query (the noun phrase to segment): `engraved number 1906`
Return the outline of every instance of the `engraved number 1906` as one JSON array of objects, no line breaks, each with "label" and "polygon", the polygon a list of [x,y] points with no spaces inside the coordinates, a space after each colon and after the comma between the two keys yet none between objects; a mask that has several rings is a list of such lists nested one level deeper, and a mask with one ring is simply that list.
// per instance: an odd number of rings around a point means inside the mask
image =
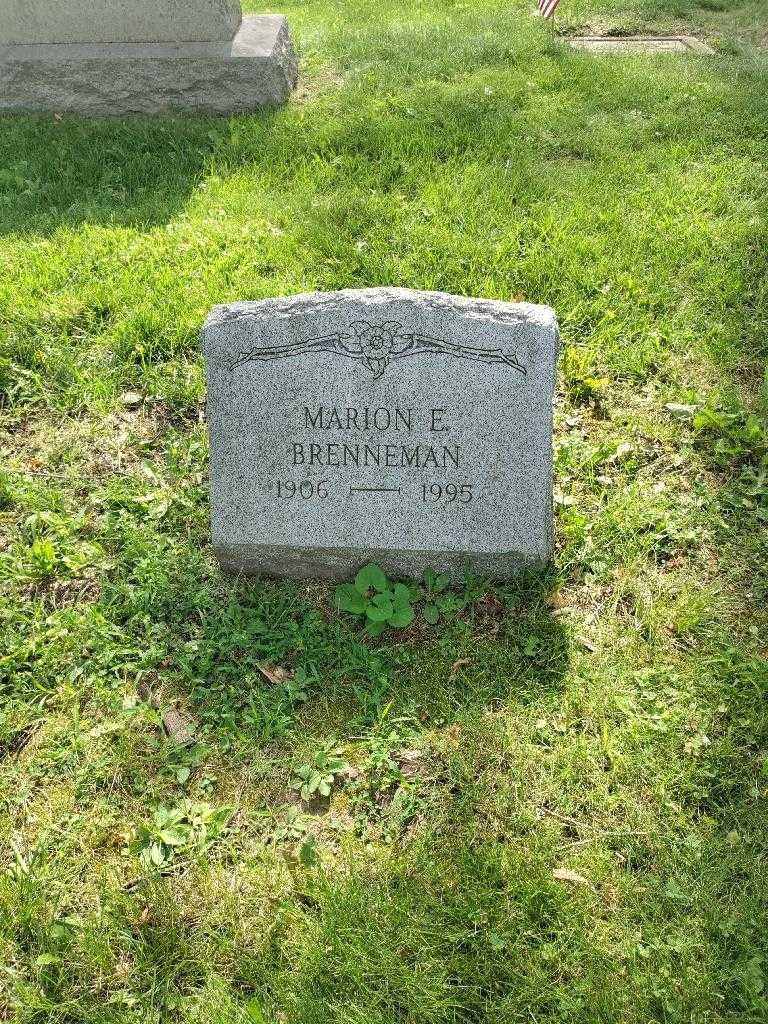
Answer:
[{"label": "engraved number 1906", "polygon": [[294,480],[277,481],[276,489],[278,498],[285,499],[290,499],[298,497],[307,500],[314,498],[324,499],[329,497],[328,486],[329,480],[323,480],[316,482],[304,480],[297,484]]}]

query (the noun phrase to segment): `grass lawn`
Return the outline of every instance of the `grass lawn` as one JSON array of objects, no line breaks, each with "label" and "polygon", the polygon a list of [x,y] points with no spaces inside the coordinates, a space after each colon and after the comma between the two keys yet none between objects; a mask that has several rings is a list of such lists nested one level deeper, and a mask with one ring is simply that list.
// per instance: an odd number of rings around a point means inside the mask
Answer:
[{"label": "grass lawn", "polygon": [[[0,1020],[36,1024],[525,1024],[703,1024],[768,1021],[768,431],[768,61],[757,45],[768,33],[765,0],[562,0],[562,31],[661,29],[707,36],[718,55],[598,58],[568,50],[521,0],[284,0],[303,59],[302,89],[286,110],[227,119],[132,119],[108,123],[47,116],[0,118]],[[213,303],[379,283],[552,304],[564,338],[556,413],[557,555],[552,569],[505,588],[467,587],[443,621],[368,640],[322,586],[223,580],[208,551],[204,378],[196,333]],[[196,720],[196,743],[182,748],[164,735],[158,710],[172,702]],[[301,800],[298,779],[330,764],[331,798]]]}]

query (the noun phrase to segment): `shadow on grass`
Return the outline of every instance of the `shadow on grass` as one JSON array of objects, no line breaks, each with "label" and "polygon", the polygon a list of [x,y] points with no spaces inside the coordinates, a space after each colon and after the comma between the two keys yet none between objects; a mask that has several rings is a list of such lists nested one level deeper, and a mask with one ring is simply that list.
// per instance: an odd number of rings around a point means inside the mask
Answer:
[{"label": "shadow on grass", "polygon": [[[191,193],[204,182],[229,131],[229,120],[218,117],[144,117],[88,120],[66,115],[60,119],[45,115],[5,116],[0,121],[0,234],[24,234],[49,235],[61,227],[88,223],[148,227],[169,222],[186,203]],[[249,116],[250,123],[268,136],[282,113],[265,109]]]},{"label": "shadow on grass", "polygon": [[[399,32],[394,18],[381,36],[355,24],[326,39],[337,62],[352,64],[347,84],[306,104],[234,118],[139,118],[105,122],[39,117],[3,118],[0,136],[0,233],[49,235],[60,227],[96,223],[148,227],[169,223],[213,177],[220,209],[252,219],[278,209],[280,224],[255,247],[236,230],[215,239],[206,256],[206,303],[299,289],[301,280],[318,289],[392,283],[505,298],[518,293],[554,305],[563,315],[585,306],[585,330],[601,329],[596,348],[625,368],[627,335],[636,350],[685,331],[717,335],[712,348],[727,367],[748,361],[755,380],[765,330],[762,283],[766,268],[764,225],[741,229],[726,245],[707,233],[708,222],[744,214],[733,201],[747,160],[761,160],[763,95],[759,71],[742,67],[737,76],[721,62],[659,60],[657,75],[635,59],[598,60],[570,52],[527,24],[519,42],[505,16],[463,13],[471,30],[466,41],[447,18],[437,29],[411,21]],[[188,266],[169,249],[167,257],[145,272],[140,290],[131,285],[131,259],[108,270],[120,305],[113,315],[130,347],[150,348],[141,335],[168,334],[168,345],[183,345],[193,332],[182,316],[183,334],[153,309],[151,317],[136,308],[162,291],[162,308],[189,302]],[[636,277],[625,297],[620,287],[595,299],[595,288],[608,275]],[[205,202],[189,214],[202,242],[210,237],[210,219]],[[698,165],[720,176],[711,190],[695,193]],[[34,337],[47,329],[46,311],[18,331]],[[98,282],[106,270],[88,269],[88,280]],[[629,234],[643,257],[626,251]],[[675,282],[690,269],[692,279],[682,288]],[[700,218],[689,213],[693,203],[703,205]],[[467,67],[456,63],[466,48]]]},{"label": "shadow on grass", "polygon": [[[175,565],[165,562],[152,590],[164,598],[152,606],[150,614],[133,620],[148,625],[148,636],[135,638],[153,653],[144,662],[145,671],[158,671],[189,701],[196,715],[214,734],[253,747],[276,739],[292,745],[310,737],[319,742],[355,735],[373,724],[386,707],[389,717],[446,723],[483,709],[492,709],[509,702],[523,705],[558,688],[568,666],[568,638],[548,602],[557,580],[551,571],[526,575],[516,584],[480,598],[458,617],[431,628],[420,621],[400,636],[395,630],[379,642],[365,637],[350,617],[335,611],[330,588],[190,577],[190,567],[181,561]],[[291,674],[282,685],[268,682],[259,667],[278,664]]]},{"label": "shadow on grass", "polygon": [[[205,868],[192,871],[186,881],[147,877],[136,890],[127,893],[106,885],[100,894],[104,913],[72,928],[56,927],[57,900],[43,901],[45,886],[22,879],[0,878],[0,908],[7,903],[15,912],[11,928],[18,946],[39,958],[38,985],[34,988],[19,978],[15,996],[30,1021],[77,1006],[78,1014],[101,1023],[129,1020],[113,1008],[104,1013],[104,989],[94,993],[93,976],[98,973],[112,992],[115,973],[129,960],[132,971],[130,996],[141,1005],[180,1010],[182,1000],[206,1003],[206,985],[216,985],[216,1014],[181,1018],[233,1024],[243,1019],[262,1021],[290,1020],[296,1024],[424,1022],[523,1020],[525,1011],[541,1020],[627,1020],[611,1014],[613,962],[597,942],[588,943],[591,897],[575,900],[524,851],[506,846],[498,837],[480,840],[467,836],[473,821],[445,821],[405,853],[395,851],[386,863],[358,859],[333,879],[320,871],[300,872],[291,914],[275,892],[276,915],[266,928],[255,892],[228,886],[217,890],[215,918],[204,928],[184,906],[193,890],[210,900],[213,879]],[[566,1008],[583,1010],[584,1017],[563,1015]]]}]

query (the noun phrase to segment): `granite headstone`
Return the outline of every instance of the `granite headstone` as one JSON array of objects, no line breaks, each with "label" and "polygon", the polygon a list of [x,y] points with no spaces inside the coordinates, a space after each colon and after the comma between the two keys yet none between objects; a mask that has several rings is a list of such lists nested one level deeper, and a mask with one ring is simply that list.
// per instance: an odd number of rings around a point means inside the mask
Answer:
[{"label": "granite headstone", "polygon": [[242,15],[239,0],[55,0],[3,0],[0,4],[0,39],[7,43],[28,44],[104,42],[163,42],[231,40],[240,26]]},{"label": "granite headstone", "polygon": [[552,553],[552,407],[559,331],[554,314],[547,306],[457,297],[445,294],[382,288],[307,295],[214,307],[202,331],[207,373],[213,550],[227,572],[298,577],[346,578],[367,561],[376,561],[394,575],[419,576],[427,566],[459,577],[467,565],[493,578],[509,578],[524,566],[545,563]]},{"label": "granite headstone", "polygon": [[286,102],[297,81],[297,63],[285,18],[274,15],[242,17],[240,0],[54,0],[0,0],[0,111],[67,111],[101,116],[168,111],[230,113]]}]

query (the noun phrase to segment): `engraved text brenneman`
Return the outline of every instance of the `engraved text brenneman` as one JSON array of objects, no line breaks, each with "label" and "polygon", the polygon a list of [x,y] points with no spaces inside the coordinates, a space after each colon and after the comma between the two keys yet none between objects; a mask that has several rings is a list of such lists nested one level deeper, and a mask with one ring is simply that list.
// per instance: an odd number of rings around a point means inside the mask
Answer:
[{"label": "engraved text brenneman", "polygon": [[374,466],[392,468],[400,467],[421,468],[459,468],[461,449],[459,445],[441,446],[384,444],[308,443],[293,443],[292,448],[292,462],[293,466],[366,467]]},{"label": "engraved text brenneman", "polygon": [[[351,442],[294,442],[291,446],[291,461],[293,466],[366,467],[436,469],[459,468],[462,448],[458,445],[435,445],[427,443],[362,443]],[[435,434],[446,433],[449,428],[444,422],[447,411],[444,407],[421,410],[410,408],[364,407],[356,408],[318,407],[312,408],[304,406],[301,415],[302,425],[305,430],[334,432],[379,434],[386,432],[412,434],[415,430]]]}]

